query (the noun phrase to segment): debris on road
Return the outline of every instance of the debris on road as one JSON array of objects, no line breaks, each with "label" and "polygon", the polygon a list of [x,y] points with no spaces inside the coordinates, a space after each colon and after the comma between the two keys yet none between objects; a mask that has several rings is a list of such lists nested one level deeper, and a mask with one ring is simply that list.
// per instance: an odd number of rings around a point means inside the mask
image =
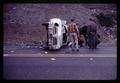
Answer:
[{"label": "debris on road", "polygon": [[57,60],[54,58],[49,58],[52,60]]},{"label": "debris on road", "polygon": [[44,48],[40,46],[39,48]]},{"label": "debris on road", "polygon": [[4,56],[9,56],[9,54],[4,54]]},{"label": "debris on road", "polygon": [[45,54],[48,54],[48,52],[45,52]]},{"label": "debris on road", "polygon": [[79,55],[82,56],[84,55]]},{"label": "debris on road", "polygon": [[27,46],[27,48],[30,48],[30,46]]},{"label": "debris on road", "polygon": [[41,53],[38,53],[38,55],[43,56]]},{"label": "debris on road", "polygon": [[13,53],[15,51],[9,51]]},{"label": "debris on road", "polygon": [[38,46],[35,46],[36,49]]},{"label": "debris on road", "polygon": [[90,60],[93,60],[93,58],[90,58]]},{"label": "debris on road", "polygon": [[41,56],[43,56],[42,54]]},{"label": "debris on road", "polygon": [[41,53],[38,53],[38,55],[41,55]]}]

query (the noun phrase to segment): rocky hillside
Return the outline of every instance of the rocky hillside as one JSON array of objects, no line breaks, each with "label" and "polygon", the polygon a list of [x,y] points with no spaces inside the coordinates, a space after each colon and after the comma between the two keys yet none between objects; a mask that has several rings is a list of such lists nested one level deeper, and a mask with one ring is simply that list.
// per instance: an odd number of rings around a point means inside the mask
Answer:
[{"label": "rocky hillside", "polygon": [[[91,17],[94,13],[97,17],[101,11],[102,12],[106,14],[106,12],[108,12],[112,14],[116,16],[116,6],[113,4],[4,4],[4,25],[4,43],[7,44],[16,44],[20,45],[23,44],[40,44],[46,42],[46,32],[45,27],[41,26],[42,23],[47,22],[52,18],[57,17],[67,21],[69,23],[71,18],[77,19],[76,20],[77,24],[79,24],[79,28],[81,26],[88,21],[89,17]],[[111,32],[106,30],[107,28],[104,26],[99,26],[101,27],[98,31],[102,37],[101,39],[102,43],[106,43],[112,41],[111,45],[112,44],[116,44],[116,33],[115,31],[117,28],[118,27],[114,28],[113,27],[117,24],[114,24],[114,26],[112,26],[113,30],[113,32],[112,34],[108,34]],[[110,37],[110,36],[114,36],[115,37]],[[105,34],[105,38],[103,38],[104,36]],[[95,19],[99,20],[98,18]],[[105,29],[106,31],[105,33]],[[103,33],[104,30],[104,34]],[[106,35],[107,33],[108,35]],[[114,11],[114,14],[113,13]],[[98,23],[99,25],[99,22]]]}]

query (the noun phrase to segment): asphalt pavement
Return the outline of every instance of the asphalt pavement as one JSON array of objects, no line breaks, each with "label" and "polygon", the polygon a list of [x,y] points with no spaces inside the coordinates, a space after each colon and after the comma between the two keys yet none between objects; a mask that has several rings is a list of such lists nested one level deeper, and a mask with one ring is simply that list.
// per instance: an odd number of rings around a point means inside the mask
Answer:
[{"label": "asphalt pavement", "polygon": [[4,46],[3,63],[3,69],[4,71],[3,76],[5,80],[116,80],[117,78],[117,48],[115,47],[99,47],[96,49],[95,50],[91,50],[86,47],[80,47],[79,49],[80,51],[78,52],[69,50],[71,49],[67,47],[54,51],[47,50],[43,50],[43,48],[39,46],[28,46],[24,47],[16,46]]},{"label": "asphalt pavement", "polygon": [[41,46],[24,46],[26,47],[18,46],[13,46],[15,45],[11,46],[9,45],[7,46],[8,45],[4,46],[4,54],[117,54],[117,47],[99,47],[101,46],[97,47],[97,49],[92,50],[87,47],[80,47],[78,52],[74,51],[70,51],[72,50],[68,47],[64,47],[58,50],[52,51],[43,49]]},{"label": "asphalt pavement", "polygon": [[91,57],[93,58],[85,57],[57,57],[53,58],[49,57],[4,57],[4,77],[5,80],[116,80],[117,70],[116,71],[117,67],[116,58],[110,57]]}]

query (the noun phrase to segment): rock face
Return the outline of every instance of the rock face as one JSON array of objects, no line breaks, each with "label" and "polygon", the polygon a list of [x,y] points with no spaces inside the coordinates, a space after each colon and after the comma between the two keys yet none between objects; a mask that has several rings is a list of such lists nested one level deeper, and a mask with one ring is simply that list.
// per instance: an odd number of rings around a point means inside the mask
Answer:
[{"label": "rock face", "polygon": [[[4,23],[4,43],[11,44],[42,44],[46,42],[46,29],[41,24],[49,21],[49,19],[56,17],[60,18],[67,21],[69,23],[71,18],[74,18],[79,26],[79,27],[88,21],[89,17],[91,17],[92,14],[96,12],[93,9],[101,10],[101,12],[103,8],[106,8],[108,12],[109,11],[116,11],[116,6],[113,4],[102,4],[104,5],[98,4],[91,5],[89,4],[4,4],[4,15],[3,19]],[[99,32],[101,32],[100,30]],[[108,40],[108,37],[107,38]]]}]

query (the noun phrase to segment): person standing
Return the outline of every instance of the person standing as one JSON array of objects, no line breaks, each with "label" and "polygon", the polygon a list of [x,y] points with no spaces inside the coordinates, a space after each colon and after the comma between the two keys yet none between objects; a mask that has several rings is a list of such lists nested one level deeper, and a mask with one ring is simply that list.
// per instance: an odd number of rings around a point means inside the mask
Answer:
[{"label": "person standing", "polygon": [[79,37],[79,32],[78,27],[74,21],[74,19],[71,19],[71,22],[72,23],[68,24],[68,32],[70,40],[70,41],[72,44],[72,51],[77,50],[75,51],[79,51],[78,43],[78,39],[80,36]]},{"label": "person standing", "polygon": [[94,18],[90,18],[88,23],[85,25],[88,27],[87,30],[87,35],[86,33],[87,40],[87,44],[89,47],[90,48],[96,48],[97,44],[100,44],[96,42],[99,40],[98,39],[97,34],[97,29],[98,27],[96,23],[95,24],[95,19]]}]

